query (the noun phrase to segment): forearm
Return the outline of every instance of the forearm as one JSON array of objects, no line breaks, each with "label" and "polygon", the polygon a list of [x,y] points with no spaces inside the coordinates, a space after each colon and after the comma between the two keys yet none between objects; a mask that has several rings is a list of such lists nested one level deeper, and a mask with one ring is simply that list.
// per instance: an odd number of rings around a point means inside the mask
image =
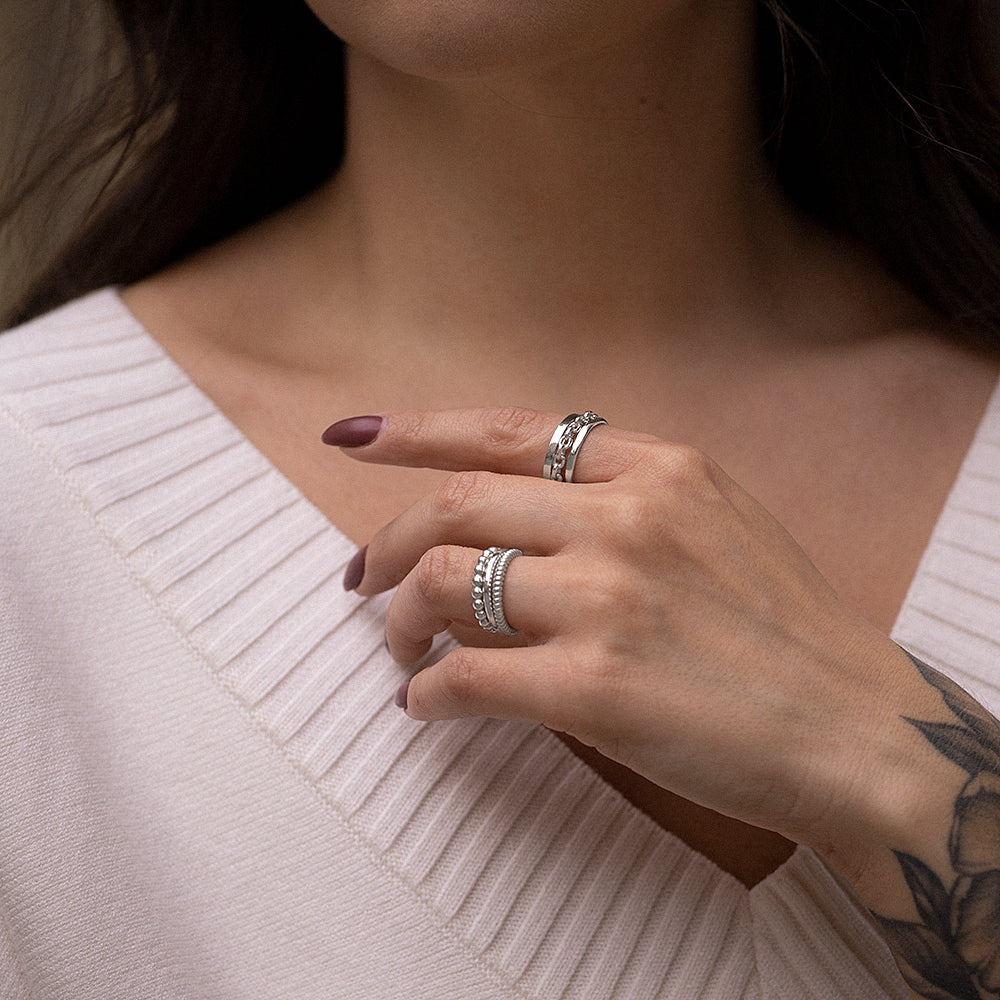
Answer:
[{"label": "forearm", "polygon": [[[820,851],[852,881],[863,902],[871,909],[906,980],[919,997],[942,999],[1000,997],[1000,724],[963,689],[909,654],[923,683],[935,691],[945,711],[929,719],[900,715],[901,722],[921,736],[920,749],[908,774],[921,773],[925,792],[918,802],[904,786],[898,799],[878,804],[887,818],[906,801],[912,815],[895,818],[885,824],[881,843],[839,841],[840,846]],[[892,799],[892,794],[883,787],[882,799]],[[899,783],[913,786],[909,776]]]}]

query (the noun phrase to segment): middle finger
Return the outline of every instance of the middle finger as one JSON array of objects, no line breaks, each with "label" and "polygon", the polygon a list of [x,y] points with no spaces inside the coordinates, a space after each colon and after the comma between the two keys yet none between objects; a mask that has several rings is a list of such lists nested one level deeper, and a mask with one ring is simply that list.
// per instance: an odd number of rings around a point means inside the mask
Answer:
[{"label": "middle finger", "polygon": [[493,545],[516,548],[538,555],[549,555],[561,550],[576,533],[572,512],[581,499],[580,492],[601,487],[575,486],[572,495],[564,484],[531,478],[477,471],[454,473],[435,490],[417,502],[378,531],[368,545],[363,576],[356,589],[361,595],[370,596],[398,585],[429,549],[446,544],[484,548]]},{"label": "middle finger", "polygon": [[513,646],[530,644],[546,634],[557,613],[558,593],[551,585],[557,559],[520,556],[511,561],[504,581],[502,602],[505,618],[519,634],[510,636],[485,631],[478,625],[472,604],[472,586],[479,550],[453,546],[440,546],[427,551],[399,586],[388,609],[386,621],[386,636],[390,653],[397,662],[408,664],[416,662],[427,652],[435,635],[455,625],[460,626],[463,634],[475,636],[475,644]]}]

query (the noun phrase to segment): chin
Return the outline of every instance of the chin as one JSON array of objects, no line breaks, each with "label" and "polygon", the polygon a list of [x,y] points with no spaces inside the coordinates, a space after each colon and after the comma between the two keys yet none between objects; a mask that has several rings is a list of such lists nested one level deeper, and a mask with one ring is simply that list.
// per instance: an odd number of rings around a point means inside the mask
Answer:
[{"label": "chin", "polygon": [[475,0],[307,0],[315,15],[351,47],[403,73],[433,79],[464,79],[524,70],[541,69],[615,42],[663,15],[665,0],[619,0],[618,4],[603,0]]}]

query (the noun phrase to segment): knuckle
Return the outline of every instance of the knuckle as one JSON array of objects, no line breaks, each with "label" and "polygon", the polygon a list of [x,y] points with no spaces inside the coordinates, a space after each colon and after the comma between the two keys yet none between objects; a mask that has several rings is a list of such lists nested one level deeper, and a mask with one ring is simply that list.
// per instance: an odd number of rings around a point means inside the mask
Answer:
[{"label": "knuckle", "polygon": [[608,621],[615,622],[619,620],[623,607],[629,602],[628,585],[623,574],[612,571],[603,574],[597,579],[593,579],[589,582],[586,599],[589,614],[592,621]]},{"label": "knuckle", "polygon": [[517,451],[535,436],[545,421],[543,416],[536,411],[525,407],[507,406],[495,410],[491,419],[485,425],[485,436],[490,449],[510,452]]},{"label": "knuckle", "polygon": [[600,517],[601,532],[605,540],[617,548],[624,544],[629,549],[633,543],[640,542],[646,538],[650,529],[655,526],[663,515],[657,498],[649,494],[631,491],[619,491],[608,497],[607,502],[602,505]]},{"label": "knuckle", "polygon": [[[589,693],[596,711],[600,711],[606,721],[613,717],[620,717],[629,704],[634,704],[635,675],[630,668],[635,652],[625,642],[610,640],[597,645],[593,652]],[[639,696],[648,699],[648,693]]]},{"label": "knuckle", "polygon": [[631,432],[618,449],[616,475],[636,476],[641,479],[647,478],[651,468],[658,467],[660,463],[660,449],[667,445],[661,438],[651,435]]},{"label": "knuckle", "polygon": [[451,547],[439,546],[426,551],[419,560],[414,570],[414,585],[417,595],[429,604],[438,604],[445,594],[449,580],[455,571],[455,552]]},{"label": "knuckle", "polygon": [[462,646],[450,654],[439,664],[440,674],[440,690],[443,698],[451,704],[463,706],[472,701],[476,690],[475,654],[473,650]]},{"label": "knuckle", "polygon": [[605,728],[609,718],[616,714],[625,683],[621,651],[615,645],[599,641],[592,641],[582,648],[577,649],[572,681],[574,694],[573,703],[574,728],[584,728],[591,735],[606,738]]},{"label": "knuckle", "polygon": [[629,492],[620,496],[619,501],[615,506],[616,522],[628,533],[634,533],[637,526],[647,524],[655,519],[658,515],[657,504],[651,496],[641,493]]},{"label": "knuckle", "polygon": [[431,641],[426,637],[418,635],[413,623],[406,614],[395,611],[391,605],[386,615],[386,640],[393,658],[399,663],[412,663],[419,659],[424,651],[423,646]]},{"label": "knuckle", "polygon": [[591,642],[614,641],[623,620],[623,611],[638,605],[643,584],[637,574],[629,570],[627,565],[617,558],[596,560],[590,559],[578,566],[564,577],[563,588],[567,594],[572,596],[577,609],[577,618]]},{"label": "knuckle", "polygon": [[714,464],[706,454],[696,447],[680,444],[668,444],[663,446],[662,463],[670,480],[680,484],[702,484],[713,479],[713,470]]},{"label": "knuckle", "polygon": [[461,519],[467,511],[486,502],[492,491],[493,475],[481,470],[470,470],[452,474],[437,488],[433,496],[433,506],[435,514],[442,520],[451,521]]},{"label": "knuckle", "polygon": [[653,575],[629,561],[615,558],[590,561],[580,566],[566,581],[566,592],[573,597],[578,611],[580,637],[585,636],[589,648],[603,651],[600,662],[621,662],[640,643],[651,627],[657,628],[663,617],[664,590]]},{"label": "knuckle", "polygon": [[727,496],[729,492],[728,477],[706,453],[694,446],[662,441],[652,445],[645,464],[636,470],[640,480],[653,490],[651,494],[660,505],[660,516],[671,517],[692,504]]},{"label": "knuckle", "polygon": [[397,410],[392,413],[386,425],[386,437],[397,444],[420,441],[424,440],[431,431],[428,414],[422,411],[413,411]]}]

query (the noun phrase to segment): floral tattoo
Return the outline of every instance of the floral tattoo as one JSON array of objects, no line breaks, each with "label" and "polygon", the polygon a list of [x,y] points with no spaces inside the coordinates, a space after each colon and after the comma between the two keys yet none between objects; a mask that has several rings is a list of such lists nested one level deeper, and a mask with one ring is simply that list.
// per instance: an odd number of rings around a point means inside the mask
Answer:
[{"label": "floral tattoo", "polygon": [[948,846],[955,877],[950,888],[922,861],[902,852],[894,852],[916,905],[921,922],[912,923],[875,916],[910,988],[930,1000],[1000,1000],[1000,723],[957,684],[907,653],[925,680],[936,688],[959,723],[936,723],[906,718],[940,753],[965,770],[969,777],[956,799]]}]

